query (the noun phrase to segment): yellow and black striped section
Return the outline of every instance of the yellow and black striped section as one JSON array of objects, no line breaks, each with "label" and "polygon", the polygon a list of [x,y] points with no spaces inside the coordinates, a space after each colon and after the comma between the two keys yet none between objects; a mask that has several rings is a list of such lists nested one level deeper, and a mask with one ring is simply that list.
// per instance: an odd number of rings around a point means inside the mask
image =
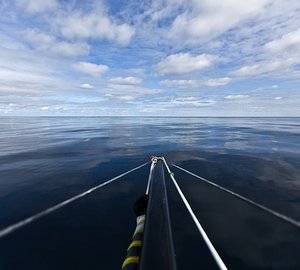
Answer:
[{"label": "yellow and black striped section", "polygon": [[139,262],[139,257],[137,256],[131,256],[127,257],[123,263],[122,268],[123,269],[125,269],[126,266],[130,264],[138,264]]},{"label": "yellow and black striped section", "polygon": [[142,241],[140,240],[136,240],[132,242],[128,248],[127,251],[131,248],[134,247],[141,247]]},{"label": "yellow and black striped section", "polygon": [[144,231],[145,215],[144,215],[137,217],[137,225],[134,233],[132,239],[132,241],[127,250],[127,255],[122,265],[122,270],[137,270],[139,262],[142,244],[143,234]]}]

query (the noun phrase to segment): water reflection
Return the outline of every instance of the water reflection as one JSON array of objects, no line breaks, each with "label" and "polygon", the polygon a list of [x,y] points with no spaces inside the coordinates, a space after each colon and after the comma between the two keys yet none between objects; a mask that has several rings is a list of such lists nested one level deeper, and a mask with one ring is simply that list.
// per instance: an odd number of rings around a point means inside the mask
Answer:
[{"label": "water reflection", "polygon": [[[151,154],[164,155],[168,160],[270,207],[300,220],[300,179],[299,148],[300,122],[298,118],[141,118],[96,117],[50,118],[45,117],[33,118],[0,118],[0,203],[1,207],[0,228],[26,217],[90,187],[115,176],[146,161]],[[98,196],[78,202],[76,210],[63,210],[32,228],[28,228],[25,236],[21,231],[17,238],[8,238],[4,244],[0,242],[1,251],[5,250],[5,256],[0,256],[0,269],[30,269],[65,269],[61,263],[58,253],[63,253],[68,243],[64,242],[60,248],[60,241],[70,241],[73,245],[74,252],[64,253],[70,266],[94,270],[100,253],[104,251],[92,240],[95,233],[95,239],[108,243],[113,234],[117,234],[121,243],[116,255],[107,254],[107,269],[117,269],[108,265],[114,256],[122,256],[123,246],[128,244],[127,234],[131,229],[131,201],[143,188],[148,173],[147,169],[129,178],[128,182],[117,184],[107,189]],[[289,256],[294,256],[293,250],[300,247],[296,239],[296,234],[278,221],[269,218],[196,182],[186,176],[176,172],[183,186],[199,215],[210,232],[232,269],[296,269],[300,265],[294,257],[287,264]],[[79,254],[80,246],[71,239],[74,235],[66,232],[69,225],[82,241],[87,233],[85,229],[92,227],[84,254],[92,263],[88,266],[82,261],[72,262],[71,257]],[[48,249],[54,254],[47,254],[47,250],[37,238],[36,230],[43,236],[51,226],[55,226],[56,234],[52,241],[50,236],[45,240],[50,242]],[[14,263],[8,258],[14,254],[15,246],[19,246],[18,252],[26,254],[31,260],[37,253],[42,257],[33,263],[28,259]],[[178,198],[173,194],[174,218],[184,216],[184,211],[176,208]],[[176,222],[177,234],[187,235],[182,222]],[[75,221],[73,215],[84,216],[89,212],[93,217],[86,222],[81,218]],[[43,257],[54,262],[55,267],[46,267],[41,261]],[[284,246],[284,256],[276,256],[276,250],[280,245]],[[112,220],[117,220],[121,224],[127,224],[123,229],[112,224]],[[36,239],[32,245],[24,251],[26,244],[32,237]],[[103,225],[92,225],[94,218]],[[112,231],[110,227],[119,228],[120,232]],[[182,257],[187,256],[178,246],[178,252],[182,252]],[[180,236],[176,243],[182,243]],[[194,233],[189,234],[194,240]],[[44,251],[39,253],[39,246]],[[108,246],[113,251],[114,246]]]}]

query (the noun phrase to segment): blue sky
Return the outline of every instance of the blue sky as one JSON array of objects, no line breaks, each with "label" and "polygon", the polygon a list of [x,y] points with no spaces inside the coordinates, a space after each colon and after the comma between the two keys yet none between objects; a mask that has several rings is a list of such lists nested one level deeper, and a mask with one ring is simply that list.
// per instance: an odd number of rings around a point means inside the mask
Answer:
[{"label": "blue sky", "polygon": [[119,1],[0,0],[0,115],[57,115],[150,116],[154,115],[165,116],[300,116],[300,2],[296,0],[193,0]]}]

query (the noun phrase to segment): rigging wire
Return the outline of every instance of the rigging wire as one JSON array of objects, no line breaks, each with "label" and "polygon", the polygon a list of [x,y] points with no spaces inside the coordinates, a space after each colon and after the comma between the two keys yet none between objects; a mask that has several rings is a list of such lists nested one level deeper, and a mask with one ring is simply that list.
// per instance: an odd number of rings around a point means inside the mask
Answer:
[{"label": "rigging wire", "polygon": [[300,222],[267,207],[255,202],[254,201],[236,193],[213,182],[210,181],[187,170],[177,165],[173,164],[171,165],[175,167],[182,171],[187,173],[211,185],[223,191],[228,193],[237,198],[262,210],[282,220],[299,228],[300,228]]},{"label": "rigging wire", "polygon": [[170,177],[174,184],[181,198],[192,218],[200,233],[203,238],[215,261],[221,270],[227,270],[227,268],[223,261],[211,242],[207,235],[202,226],[195,215],[191,207],[183,193],[176,181],[174,177],[174,175],[170,170],[168,165],[165,159],[163,158],[162,158],[166,167]]},{"label": "rigging wire", "polygon": [[17,230],[33,222],[38,219],[51,213],[71,203],[78,199],[83,197],[104,186],[105,186],[126,175],[147,165],[150,162],[147,162],[143,164],[123,173],[111,179],[92,188],[86,191],[68,199],[49,208],[44,210],[21,221],[7,227],[1,230],[0,231],[0,238],[12,233]]},{"label": "rigging wire", "polygon": [[156,157],[152,157],[154,158],[151,158],[151,166],[149,174],[147,186],[145,194],[148,195],[149,193],[150,186],[152,179],[153,175],[153,171],[155,166],[157,162],[157,158]]}]

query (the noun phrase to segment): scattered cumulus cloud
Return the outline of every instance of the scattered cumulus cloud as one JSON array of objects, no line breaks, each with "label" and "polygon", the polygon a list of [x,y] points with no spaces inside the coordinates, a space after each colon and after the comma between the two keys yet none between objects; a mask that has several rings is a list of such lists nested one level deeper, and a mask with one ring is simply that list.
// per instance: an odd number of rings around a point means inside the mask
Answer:
[{"label": "scattered cumulus cloud", "polygon": [[119,96],[118,99],[124,101],[131,101],[135,99],[133,96],[125,95],[127,96]]},{"label": "scattered cumulus cloud", "polygon": [[58,7],[58,3],[57,0],[15,0],[18,7],[19,7],[26,10],[27,12],[32,13],[38,13],[48,11],[48,10],[52,10]]},{"label": "scattered cumulus cloud", "polygon": [[110,81],[107,81],[111,84],[118,85],[137,85],[141,84],[142,80],[141,78],[135,77],[115,77],[108,80]]},{"label": "scattered cumulus cloud", "polygon": [[[11,70],[3,68],[0,68],[0,81],[6,80],[4,81],[9,82],[13,82],[15,83],[10,85],[14,85],[21,86],[17,83],[20,82],[36,83],[39,82],[49,82],[53,79],[49,76],[49,77],[42,74],[33,73],[29,71],[21,70]],[[2,81],[2,86],[6,85],[5,84],[4,85]]]},{"label": "scattered cumulus cloud", "polygon": [[282,54],[286,54],[289,56],[293,55],[294,56],[300,56],[300,28],[296,30],[283,35],[281,38],[269,42],[264,46],[267,51],[273,54],[278,54],[282,57]]},{"label": "scattered cumulus cloud", "polygon": [[225,78],[209,79],[206,83],[206,85],[210,87],[217,87],[227,85],[231,80],[231,78],[227,77],[223,77]]},{"label": "scattered cumulus cloud", "polygon": [[184,42],[193,43],[198,43],[203,39],[213,38],[237,26],[244,21],[254,17],[262,13],[268,4],[272,2],[271,0],[257,0],[241,1],[225,0],[221,1],[204,0],[200,1],[196,0],[191,0],[184,11],[176,17],[170,29],[169,36],[174,39],[179,39]]},{"label": "scattered cumulus cloud", "polygon": [[249,98],[251,96],[247,95],[243,95],[239,94],[240,95],[228,95],[224,97],[224,99],[229,100],[244,100]]},{"label": "scattered cumulus cloud", "polygon": [[150,88],[146,88],[141,86],[135,85],[123,85],[117,84],[115,85],[111,84],[107,86],[106,92],[115,94],[124,95],[124,93],[132,95],[153,95],[162,94],[166,92],[166,91],[162,89]]},{"label": "scattered cumulus cloud", "polygon": [[92,89],[95,87],[93,85],[88,83],[83,83],[85,84],[81,84],[80,87],[80,88],[87,89]]},{"label": "scattered cumulus cloud", "polygon": [[77,70],[81,72],[89,75],[94,76],[96,77],[101,75],[109,70],[108,66],[100,64],[95,64],[87,62],[77,62],[73,67]]},{"label": "scattered cumulus cloud", "polygon": [[106,96],[105,97],[115,100],[123,102],[130,102],[136,99],[137,97],[138,96],[126,95],[117,95],[108,93],[104,95]]},{"label": "scattered cumulus cloud", "polygon": [[160,81],[160,84],[164,86],[170,87],[187,88],[207,87],[218,87],[226,85],[231,82],[231,78],[227,77],[223,77],[225,78],[220,78],[201,80],[164,80]]},{"label": "scattered cumulus cloud", "polygon": [[246,65],[240,68],[233,72],[233,75],[240,76],[248,76],[267,75],[278,74],[278,72],[282,75],[288,76],[292,73],[290,69],[294,66],[300,64],[300,28],[290,32],[283,35],[277,39],[274,39],[263,46],[262,51],[263,60],[256,61],[254,64]]},{"label": "scattered cumulus cloud", "polygon": [[194,88],[199,86],[199,85],[198,81],[194,80],[163,80],[159,82],[160,84],[160,85],[168,87],[188,88]]},{"label": "scattered cumulus cloud", "polygon": [[[157,107],[168,115],[246,115],[265,115],[300,116],[299,108],[300,46],[300,3],[295,0],[251,0],[247,1],[227,0],[196,0],[186,1],[182,0],[140,1],[96,1],[22,0],[0,1],[1,16],[0,43],[0,112],[7,114],[18,113],[24,115],[28,112],[34,114],[108,114],[115,115],[122,112],[126,114],[155,113]],[[79,89],[98,89],[93,91],[79,91]],[[277,102],[281,106],[272,106]]]},{"label": "scattered cumulus cloud", "polygon": [[124,101],[125,102],[130,102],[137,99],[142,100],[150,97],[152,98],[161,96],[167,93],[166,92],[165,90],[149,88],[145,88],[140,86],[134,85],[115,85],[111,84],[111,85],[103,91],[105,92],[104,96],[112,100]]},{"label": "scattered cumulus cloud", "polygon": [[167,110],[166,108],[159,108],[155,107],[157,108],[144,108],[139,111],[142,113],[148,113],[146,114],[151,113],[159,113],[163,112]]},{"label": "scattered cumulus cloud", "polygon": [[135,32],[134,28],[126,23],[117,24],[106,15],[102,12],[98,11],[94,13],[84,13],[76,11],[60,19],[59,23],[59,27],[62,34],[64,37],[72,39],[104,39],[112,41],[124,46],[128,44]]},{"label": "scattered cumulus cloud", "polygon": [[72,43],[64,41],[59,41],[53,36],[43,33],[36,29],[28,29],[24,31],[24,36],[27,42],[28,42],[38,50],[46,52],[50,52],[58,55],[70,57],[84,55],[88,54],[90,48],[88,44],[80,42],[78,43]]},{"label": "scattered cumulus cloud", "polygon": [[192,97],[184,97],[172,99],[169,103],[170,106],[191,106],[200,107],[211,106],[215,104],[217,102],[213,100],[204,100],[194,97],[190,96]]},{"label": "scattered cumulus cloud", "polygon": [[195,55],[195,56],[189,53],[180,53],[176,54],[170,55],[157,64],[157,68],[160,73],[163,74],[183,74],[201,70],[208,67],[212,65],[216,58],[215,56],[207,54]]},{"label": "scattered cumulus cloud", "polygon": [[256,64],[244,66],[233,72],[233,75],[238,76],[244,77],[246,76],[265,75],[273,72],[286,70],[295,63],[295,59],[291,58],[290,59],[280,60],[282,59],[275,60],[277,59],[271,60],[264,61]]}]

